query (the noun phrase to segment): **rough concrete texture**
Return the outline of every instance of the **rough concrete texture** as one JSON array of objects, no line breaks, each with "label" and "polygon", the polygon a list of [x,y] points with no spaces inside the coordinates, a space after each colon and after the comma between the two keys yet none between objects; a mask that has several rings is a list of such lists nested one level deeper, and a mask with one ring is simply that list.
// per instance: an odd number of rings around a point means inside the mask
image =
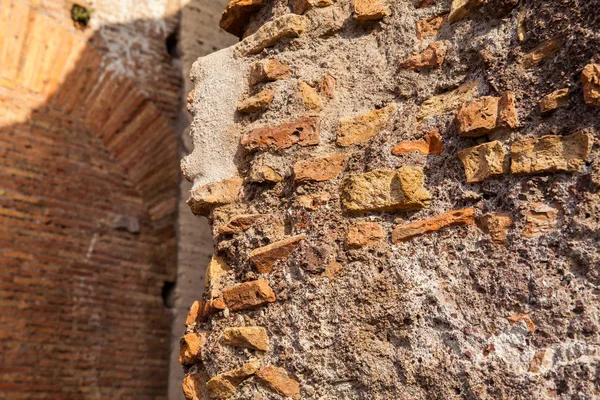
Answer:
[{"label": "rough concrete texture", "polygon": [[[199,363],[184,369],[201,393],[204,372],[211,378],[259,359],[263,368],[228,391],[231,399],[283,399],[285,394],[304,399],[591,399],[600,397],[599,310],[600,164],[597,145],[600,109],[585,104],[581,76],[584,66],[600,62],[600,24],[598,0],[455,1],[454,23],[443,22],[437,34],[418,39],[416,21],[449,14],[451,1],[388,1],[389,14],[376,21],[357,22],[355,2],[340,0],[316,7],[309,1],[303,16],[307,27],[299,36],[282,37],[281,17],[291,13],[287,0],[273,0],[254,13],[247,24],[242,49],[259,41],[273,45],[254,55],[243,56],[233,47],[197,62],[192,72],[198,94],[192,104],[194,152],[183,164],[184,173],[199,186],[236,176],[249,178],[255,165],[267,166],[284,179],[274,183],[247,179],[235,200],[211,210],[215,249],[231,268],[218,282],[226,294],[236,286],[236,311],[228,309],[194,319],[186,331],[208,331]],[[512,142],[550,135],[568,136],[581,131],[593,140],[592,149],[575,148],[575,154],[546,154],[541,146],[537,154],[555,164],[575,158],[573,171],[518,175],[508,172],[468,185],[459,151],[496,140],[510,153]],[[414,211],[372,211],[350,215],[342,206],[341,191],[349,177],[379,170],[394,171],[402,167],[422,167],[431,203]],[[477,138],[458,136],[455,121],[457,107],[480,96],[498,97],[513,91],[519,126],[505,125]],[[280,148],[268,146],[250,153],[239,144],[243,135],[259,127],[275,127],[307,115],[319,118],[320,136],[318,144]],[[336,144],[340,122],[393,103],[398,108],[370,139],[344,147]],[[343,153],[349,157],[340,174],[323,182],[294,182],[293,166],[303,159]],[[301,234],[307,235],[285,259],[277,259],[269,273],[260,274],[248,258],[254,249]],[[267,352],[223,344],[222,332],[231,327],[265,327],[270,338]],[[291,77],[249,86],[251,64],[273,58],[290,67]],[[448,45],[443,61],[415,71],[398,67],[402,61],[425,50],[433,40]],[[364,248],[347,245],[347,230],[361,222],[378,222],[386,237]],[[445,152],[427,155],[417,151],[393,156],[392,150],[398,142],[423,140],[434,129],[440,133]],[[263,114],[238,115],[234,105],[264,89],[274,90],[274,100]],[[322,111],[308,111],[299,91],[299,80],[319,89],[327,76],[333,77],[336,87],[321,91]],[[538,103],[546,94],[569,87],[568,104],[542,116]],[[240,214],[266,214],[247,229],[227,234],[217,228]],[[271,287],[277,300],[257,302],[257,290],[243,294],[237,284],[260,281],[264,292]],[[392,230],[425,220],[415,235],[392,244]],[[468,209],[469,219],[459,223],[430,223],[454,211]],[[485,216],[502,215],[503,223],[493,223]],[[399,187],[390,180],[390,194]],[[269,32],[281,39],[269,41]]]}]

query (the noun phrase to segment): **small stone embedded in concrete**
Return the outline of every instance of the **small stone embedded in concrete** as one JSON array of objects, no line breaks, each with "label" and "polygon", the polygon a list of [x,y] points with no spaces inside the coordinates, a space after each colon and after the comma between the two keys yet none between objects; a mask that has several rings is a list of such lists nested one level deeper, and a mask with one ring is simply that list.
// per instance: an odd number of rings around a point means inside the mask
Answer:
[{"label": "small stone embedded in concrete", "polygon": [[293,237],[287,238],[253,250],[249,255],[249,259],[254,265],[259,273],[264,274],[271,272],[276,262],[288,258],[289,256],[299,243],[307,237],[304,233]]},{"label": "small stone embedded in concrete", "polygon": [[208,394],[205,385],[209,378],[208,374],[203,371],[192,373],[184,377],[182,384],[182,389],[186,400],[203,400],[207,399]]},{"label": "small stone embedded in concrete", "polygon": [[542,98],[539,102],[540,112],[543,114],[548,113],[558,108],[568,104],[568,100],[569,88],[563,88],[550,93]]},{"label": "small stone embedded in concrete", "polygon": [[449,13],[448,22],[452,23],[456,22],[477,11],[484,2],[484,0],[453,0],[451,6],[450,15]]},{"label": "small stone embedded in concrete", "polygon": [[439,31],[445,20],[445,16],[436,16],[428,18],[419,20],[416,23],[416,30],[417,38],[420,40],[430,37],[436,36]]},{"label": "small stone embedded in concrete", "polygon": [[457,108],[463,103],[471,100],[477,96],[478,92],[478,81],[472,81],[462,85],[456,89],[430,98],[422,103],[417,115],[418,121],[421,121],[431,116],[444,114]]},{"label": "small stone embedded in concrete", "polygon": [[360,21],[370,21],[379,20],[391,14],[386,0],[354,0],[353,7],[353,15],[355,20]]},{"label": "small stone embedded in concrete", "polygon": [[228,327],[223,331],[222,340],[223,344],[235,347],[242,347],[264,351],[268,351],[269,341],[269,337],[265,328],[263,327]]},{"label": "small stone embedded in concrete", "polygon": [[330,193],[326,192],[316,193],[318,194],[306,195],[298,196],[297,201],[298,205],[308,210],[312,211],[316,210],[320,207],[328,203],[331,198]]},{"label": "small stone embedded in concrete", "polygon": [[252,113],[263,112],[267,110],[272,101],[274,97],[274,91],[270,89],[265,89],[257,94],[246,99],[239,103],[237,107],[238,111],[244,113]]},{"label": "small stone embedded in concrete", "polygon": [[326,267],[325,271],[322,273],[322,277],[328,278],[330,281],[334,280],[335,276],[339,274],[342,271],[343,267],[339,262],[334,259],[330,261]]},{"label": "small stone embedded in concrete", "polygon": [[260,9],[264,4],[263,0],[231,0],[226,7],[221,17],[219,25],[222,29],[240,38],[242,38],[247,23],[252,13]]},{"label": "small stone embedded in concrete", "polygon": [[529,368],[529,372],[534,373],[539,373],[543,374],[549,371],[553,364],[554,351],[550,348],[540,350],[536,351],[531,361]]},{"label": "small stone embedded in concrete", "polygon": [[335,96],[336,80],[331,74],[327,73],[324,78],[320,85],[320,92],[330,99],[333,99]]},{"label": "small stone embedded in concrete", "polygon": [[180,347],[179,360],[180,364],[184,365],[188,365],[196,363],[201,361],[202,350],[202,346],[206,340],[206,333],[190,333],[183,336],[180,340]]},{"label": "small stone embedded in concrete", "polygon": [[188,326],[195,324],[202,321],[206,317],[217,312],[224,310],[226,306],[222,298],[217,298],[217,299],[206,301],[194,301],[187,315],[185,324]]},{"label": "small stone embedded in concrete", "polygon": [[207,293],[210,295],[211,299],[218,296],[218,294],[220,287],[219,282],[221,278],[226,275],[230,268],[227,264],[223,258],[216,255],[213,255],[209,264],[206,270],[205,277],[205,285]]},{"label": "small stone embedded in concrete", "polygon": [[428,206],[431,200],[430,194],[424,187],[424,178],[423,169],[418,167],[402,167],[397,170],[379,170],[349,177],[343,183],[341,195],[343,205],[346,210],[352,212],[383,211],[383,210],[396,211],[414,210],[423,208]]},{"label": "small stone embedded in concrete", "polygon": [[350,248],[359,248],[372,245],[382,240],[385,236],[382,228],[377,222],[360,222],[351,226],[348,230],[346,238],[346,242]]},{"label": "small stone embedded in concrete", "polygon": [[514,174],[530,174],[556,172],[577,172],[584,163],[588,160],[591,150],[593,142],[593,138],[590,134],[583,132],[578,132],[569,136],[544,136],[538,139],[527,139],[514,142],[511,147],[511,172]]},{"label": "small stone embedded in concrete", "polygon": [[288,376],[287,372],[282,368],[271,366],[267,366],[262,368],[256,373],[256,377],[259,379],[276,392],[283,396],[295,399],[300,399],[300,384],[292,378]]},{"label": "small stone embedded in concrete", "polygon": [[465,170],[466,180],[467,183],[476,183],[481,182],[489,178],[505,174],[509,171],[509,160],[508,153],[500,141],[493,141],[469,148],[465,149],[458,153],[459,158],[463,164]]},{"label": "small stone embedded in concrete", "polygon": [[254,34],[243,39],[236,47],[237,54],[241,56],[247,56],[259,53],[266,48],[274,46],[282,39],[287,38],[297,38],[309,28],[309,21],[306,17],[294,14],[286,14],[272,21],[266,23],[259,28]]},{"label": "small stone embedded in concrete", "polygon": [[237,234],[245,231],[251,228],[255,222],[264,217],[264,214],[241,214],[233,218],[225,225],[219,227],[217,231],[221,234]]},{"label": "small stone embedded in concrete", "polygon": [[527,213],[525,214],[526,222],[525,228],[522,233],[522,237],[529,238],[537,237],[548,233],[553,232],[558,230],[558,219],[559,211],[556,209],[544,203],[535,203]]},{"label": "small stone embedded in concrete", "polygon": [[255,62],[251,67],[250,72],[250,77],[249,81],[250,85],[255,85],[259,83],[287,79],[291,77],[291,72],[288,66],[280,62],[277,58],[267,59],[269,60]]},{"label": "small stone embedded in concrete", "polygon": [[455,210],[441,214],[437,216],[421,221],[399,226],[395,228],[392,234],[392,242],[397,243],[405,241],[414,237],[437,231],[441,229],[454,226],[470,225],[474,224],[475,212],[474,208],[467,208],[465,209]]},{"label": "small stone embedded in concrete", "polygon": [[277,183],[283,181],[283,176],[271,167],[263,164],[264,165],[252,165],[250,173],[250,178],[249,176],[251,182],[256,182],[263,183],[261,182]]},{"label": "small stone embedded in concrete", "polygon": [[600,64],[589,64],[583,69],[581,78],[583,84],[584,100],[586,104],[592,106],[596,107],[600,107]]},{"label": "small stone embedded in concrete", "polygon": [[242,146],[249,151],[255,151],[259,150],[264,151],[286,149],[296,144],[300,146],[313,146],[319,144],[320,138],[319,132],[320,126],[318,118],[314,117],[303,117],[297,120],[276,126],[271,126],[256,128],[243,136],[241,142]]},{"label": "small stone embedded in concrete", "polygon": [[252,361],[244,364],[240,367],[222,373],[212,378],[205,384],[210,393],[210,397],[215,397],[219,399],[225,399],[231,396],[235,393],[237,386],[254,374],[260,369],[261,361]]},{"label": "small stone embedded in concrete", "polygon": [[518,119],[515,108],[514,94],[510,92],[506,92],[501,98],[496,97],[486,96],[464,103],[457,112],[455,122],[458,134],[465,137],[475,137],[484,135],[490,133],[499,128],[515,128],[518,124]]},{"label": "small stone embedded in concrete", "polygon": [[243,182],[242,178],[237,177],[233,178],[211,183],[195,188],[190,191],[190,196],[187,203],[195,215],[208,216],[211,211],[216,207],[231,203],[235,201],[242,186]]},{"label": "small stone embedded in concrete", "polygon": [[333,0],[289,0],[288,3],[292,12],[296,14],[302,14],[308,10],[315,7],[327,7],[333,5]]},{"label": "small stone embedded in concrete", "polygon": [[185,325],[188,326],[195,324],[200,321],[202,309],[201,310],[201,305],[203,306],[200,301],[196,300],[192,304],[188,313],[186,317]]},{"label": "small stone embedded in concrete", "polygon": [[564,44],[564,40],[561,38],[553,38],[542,43],[535,48],[524,56],[522,60],[522,64],[525,69],[529,69],[535,66],[556,54],[561,49]]},{"label": "small stone embedded in concrete", "polygon": [[276,301],[276,297],[268,282],[265,280],[255,280],[223,289],[223,297],[226,305],[231,311],[235,311],[257,307]]},{"label": "small stone embedded in concrete", "polygon": [[394,113],[397,108],[395,104],[390,104],[385,107],[352,117],[342,118],[339,123],[337,134],[337,145],[345,147],[355,144],[363,143],[368,141],[378,134]]},{"label": "small stone embedded in concrete", "polygon": [[392,154],[397,155],[401,155],[415,151],[425,155],[439,155],[444,152],[445,148],[442,142],[442,138],[437,130],[434,130],[427,133],[425,137],[425,141],[407,141],[398,143],[392,150]]},{"label": "small stone embedded in concrete", "polygon": [[343,169],[348,157],[348,156],[341,154],[332,155],[297,161],[293,168],[294,172],[294,178],[296,182],[327,181],[336,178]]},{"label": "small stone embedded in concrete", "polygon": [[490,214],[477,218],[477,225],[485,232],[490,235],[493,242],[500,245],[506,243],[506,238],[509,227],[512,225],[513,221],[510,215],[505,213],[490,213]]},{"label": "small stone embedded in concrete", "polygon": [[511,325],[513,325],[517,323],[522,322],[526,325],[529,332],[533,333],[535,330],[535,325],[532,319],[531,318],[529,313],[518,312],[507,318],[507,319]]},{"label": "small stone embedded in concrete", "polygon": [[435,67],[439,67],[442,65],[445,58],[448,46],[444,41],[430,43],[428,47],[420,53],[411,56],[399,64],[400,68],[418,71],[424,68]]},{"label": "small stone embedded in concrete", "polygon": [[196,89],[192,89],[188,94],[186,100],[186,108],[189,113],[192,113],[193,109],[193,105],[195,98],[196,93]]},{"label": "small stone embedded in concrete", "polygon": [[317,90],[303,81],[299,81],[298,86],[300,97],[306,109],[317,112],[321,110],[322,106],[322,101]]}]

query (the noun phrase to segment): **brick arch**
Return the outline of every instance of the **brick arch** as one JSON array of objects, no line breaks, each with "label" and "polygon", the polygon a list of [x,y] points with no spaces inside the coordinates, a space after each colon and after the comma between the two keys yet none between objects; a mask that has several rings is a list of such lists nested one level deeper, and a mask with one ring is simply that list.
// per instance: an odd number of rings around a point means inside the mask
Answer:
[{"label": "brick arch", "polygon": [[52,105],[63,111],[68,117],[77,121],[100,140],[126,173],[130,182],[139,192],[148,213],[172,260],[175,255],[175,234],[174,227],[177,205],[176,201],[179,176],[177,140],[170,121],[144,91],[130,78],[121,74],[103,69],[103,53],[90,42],[88,35],[70,26],[57,22],[55,18],[25,2],[12,0],[1,0],[0,5],[2,11],[0,23],[0,60],[0,85],[12,90],[16,90],[28,99],[27,104],[31,106]]}]

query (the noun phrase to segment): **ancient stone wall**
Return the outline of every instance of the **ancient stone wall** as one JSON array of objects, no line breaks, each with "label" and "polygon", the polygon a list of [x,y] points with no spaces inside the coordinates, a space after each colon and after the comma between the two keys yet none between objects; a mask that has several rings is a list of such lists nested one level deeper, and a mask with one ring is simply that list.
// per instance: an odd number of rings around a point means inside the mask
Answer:
[{"label": "ancient stone wall", "polygon": [[192,400],[209,397],[240,399],[500,399],[597,398],[600,394],[598,251],[600,170],[598,156],[600,109],[600,18],[598,1],[468,0],[231,0],[222,17],[220,27],[241,38],[241,43],[198,60],[191,69],[196,88],[189,94],[194,152],[182,161],[183,173],[193,184],[188,203],[195,214],[210,218],[216,250],[206,273],[207,289],[191,307],[181,342],[180,361],[184,366],[183,392]]}]

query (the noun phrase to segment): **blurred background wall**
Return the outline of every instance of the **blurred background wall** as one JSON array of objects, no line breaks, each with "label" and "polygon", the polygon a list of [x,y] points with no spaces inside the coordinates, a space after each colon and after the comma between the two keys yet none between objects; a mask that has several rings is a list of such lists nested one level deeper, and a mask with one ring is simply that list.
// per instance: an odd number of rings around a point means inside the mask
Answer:
[{"label": "blurred background wall", "polygon": [[181,368],[174,357],[169,374],[169,350],[183,332],[183,322],[189,306],[202,292],[203,271],[213,249],[206,221],[194,218],[184,203],[189,185],[180,178],[179,158],[191,150],[186,131],[189,120],[184,110],[190,64],[198,57],[231,44],[234,37],[218,31],[218,19],[227,2],[222,0],[98,0],[76,3],[59,0],[0,0],[0,399],[167,399],[170,374],[173,381],[168,398],[180,399]]}]

